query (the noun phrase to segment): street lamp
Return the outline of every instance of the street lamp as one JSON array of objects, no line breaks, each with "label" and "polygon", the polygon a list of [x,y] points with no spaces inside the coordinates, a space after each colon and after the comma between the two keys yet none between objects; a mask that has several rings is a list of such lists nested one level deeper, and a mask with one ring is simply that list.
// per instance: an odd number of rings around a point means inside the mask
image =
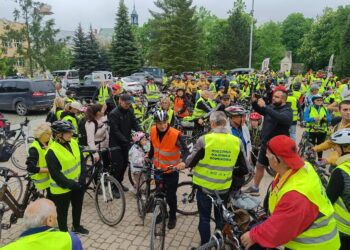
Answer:
[{"label": "street lamp", "polygon": [[254,12],[254,0],[252,0],[252,9],[250,15],[251,13],[251,23],[250,40],[249,57],[249,68],[251,68],[252,56],[252,50],[253,40],[253,36],[254,20],[253,16]]}]

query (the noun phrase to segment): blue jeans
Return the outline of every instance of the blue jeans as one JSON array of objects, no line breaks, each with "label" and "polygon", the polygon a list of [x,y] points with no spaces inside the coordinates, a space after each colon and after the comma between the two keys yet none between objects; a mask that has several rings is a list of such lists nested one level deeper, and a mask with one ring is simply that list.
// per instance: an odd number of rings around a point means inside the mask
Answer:
[{"label": "blue jeans", "polygon": [[[207,243],[210,239],[211,234],[210,229],[211,210],[212,206],[212,202],[210,198],[204,193],[199,189],[198,190],[196,196],[197,200],[197,204],[199,213],[199,222],[198,229],[200,234],[201,240],[201,245]],[[217,229],[222,230],[224,225],[222,217],[219,212],[219,210],[215,207],[214,206],[214,210],[215,222],[216,224],[215,229]],[[228,193],[224,195],[220,195],[226,205],[226,202],[228,197]]]},{"label": "blue jeans", "polygon": [[297,125],[295,124],[296,125],[291,125],[290,130],[289,128],[290,138],[293,139],[296,143],[296,129]]}]

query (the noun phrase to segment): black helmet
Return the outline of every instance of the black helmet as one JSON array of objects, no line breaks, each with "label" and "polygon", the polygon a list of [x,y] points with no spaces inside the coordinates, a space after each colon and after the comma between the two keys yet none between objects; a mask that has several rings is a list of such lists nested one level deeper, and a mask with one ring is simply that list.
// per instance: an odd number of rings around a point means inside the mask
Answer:
[{"label": "black helmet", "polygon": [[154,122],[160,122],[167,121],[169,117],[167,112],[162,110],[159,110],[155,112],[154,115]]},{"label": "black helmet", "polygon": [[299,82],[295,82],[293,86],[293,89],[296,91],[300,90],[301,87],[301,83]]},{"label": "black helmet", "polygon": [[176,92],[181,91],[185,92],[185,89],[183,88],[178,88],[177,87]]},{"label": "black helmet", "polygon": [[75,128],[72,124],[71,122],[64,120],[59,120],[61,121],[56,121],[51,125],[51,129],[54,134],[70,132],[75,132]]}]

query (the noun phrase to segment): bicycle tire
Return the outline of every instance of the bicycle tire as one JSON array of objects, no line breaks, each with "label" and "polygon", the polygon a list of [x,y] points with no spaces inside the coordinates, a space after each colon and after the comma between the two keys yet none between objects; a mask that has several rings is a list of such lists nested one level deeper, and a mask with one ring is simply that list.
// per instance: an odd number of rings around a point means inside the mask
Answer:
[{"label": "bicycle tire", "polygon": [[[15,199],[16,201],[20,203],[22,197],[23,191],[23,184],[20,178],[20,177],[13,176],[16,175],[16,172],[6,167],[0,167],[0,174],[1,178],[3,175],[1,174],[6,168],[6,172],[7,170],[9,174],[10,175],[14,177],[11,177],[7,183],[8,189],[8,190],[12,195]],[[10,209],[5,203],[4,206],[4,210],[7,211]],[[0,183],[4,183],[6,181],[0,179]],[[2,203],[0,200],[0,204]],[[12,179],[12,183],[11,181]]]},{"label": "bicycle tire", "polygon": [[[99,190],[100,190],[101,186],[101,181],[98,182],[95,192],[95,206],[98,214],[103,223],[104,223],[111,226],[117,225],[123,218],[125,213],[125,196],[121,185],[114,177],[110,176],[106,176],[105,179],[105,186],[106,186],[108,182],[114,185],[115,186],[111,188],[112,190],[112,197],[108,189],[108,185],[106,188],[105,193],[107,197],[107,202],[103,201],[103,196]],[[103,208],[102,205],[103,203],[107,204],[117,200],[117,204],[121,204],[120,205],[117,209],[113,208],[113,210],[112,210],[109,205],[107,208]],[[106,214],[108,211],[111,212],[119,211],[119,214],[112,219],[107,218]],[[119,192],[120,198],[116,198],[115,196],[115,192]],[[100,203],[99,198],[102,198]]]},{"label": "bicycle tire", "polygon": [[92,176],[96,173],[92,172],[94,171],[94,167],[96,163],[94,159],[94,157],[92,153],[87,153],[84,158],[84,162],[87,173],[86,181],[87,185],[93,183],[93,184],[95,188],[97,184],[93,178],[91,181]]},{"label": "bicycle tire", "polygon": [[[185,181],[180,183],[179,183],[177,187],[177,194],[178,198],[177,201],[178,205],[177,208],[177,212],[183,215],[194,215],[198,214],[197,199],[196,201],[195,194],[195,190],[191,181]],[[186,206],[187,204],[191,204],[191,206]],[[179,198],[180,195],[180,200]]]},{"label": "bicycle tire", "polygon": [[[213,239],[210,240],[210,241],[197,248],[196,250],[208,250],[217,249],[217,241],[216,241]],[[225,238],[224,241],[225,247],[223,248],[222,247],[219,249],[226,249],[236,250],[241,249],[236,247],[235,247],[231,241],[229,239]],[[220,246],[222,246],[223,243],[223,239],[218,239]]]},{"label": "bicycle tire", "polygon": [[[166,223],[166,209],[165,204],[162,202],[156,205],[153,213],[151,225],[151,238],[150,249],[153,250],[162,250],[164,249],[165,239],[166,227],[165,229]],[[161,222],[157,224],[157,217],[161,215]],[[155,244],[157,240],[158,237],[159,239],[159,247],[158,247],[158,243],[155,247]],[[157,227],[160,226],[160,232],[158,232]]]},{"label": "bicycle tire", "polygon": [[276,175],[276,171],[275,171],[269,166],[266,167],[266,171],[270,176],[274,177]]},{"label": "bicycle tire", "polygon": [[133,187],[135,186],[135,181],[132,173],[130,164],[128,164],[128,177],[130,182]]},{"label": "bicycle tire", "polygon": [[2,221],[5,210],[1,209],[0,210],[0,238],[1,240],[2,232]]},{"label": "bicycle tire", "polygon": [[[28,153],[28,149],[25,148],[25,146],[24,139],[20,139],[22,140],[17,141],[15,145],[13,146],[12,150],[11,161],[13,165],[17,168],[21,170],[26,170],[27,167],[25,163],[26,161],[26,157],[23,156],[26,156]],[[34,140],[35,139],[30,137],[29,136],[27,145],[29,146]]]},{"label": "bicycle tire", "polygon": [[[146,205],[150,198],[150,187],[148,182],[147,181],[147,180],[140,181],[141,182],[137,188],[137,192],[136,194],[138,213],[140,218],[144,218],[145,217],[147,212],[147,208]],[[141,173],[139,178],[142,180],[141,178],[143,178]]]}]

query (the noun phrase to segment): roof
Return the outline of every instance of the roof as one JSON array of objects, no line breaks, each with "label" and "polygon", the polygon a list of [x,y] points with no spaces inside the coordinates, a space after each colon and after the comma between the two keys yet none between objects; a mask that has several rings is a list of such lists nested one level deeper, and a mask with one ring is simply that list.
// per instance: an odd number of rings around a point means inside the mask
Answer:
[{"label": "roof", "polygon": [[73,40],[75,33],[74,31],[62,30],[61,30],[56,34],[55,39],[57,40],[64,39],[68,39],[67,42],[68,44],[72,45],[74,43]]}]

